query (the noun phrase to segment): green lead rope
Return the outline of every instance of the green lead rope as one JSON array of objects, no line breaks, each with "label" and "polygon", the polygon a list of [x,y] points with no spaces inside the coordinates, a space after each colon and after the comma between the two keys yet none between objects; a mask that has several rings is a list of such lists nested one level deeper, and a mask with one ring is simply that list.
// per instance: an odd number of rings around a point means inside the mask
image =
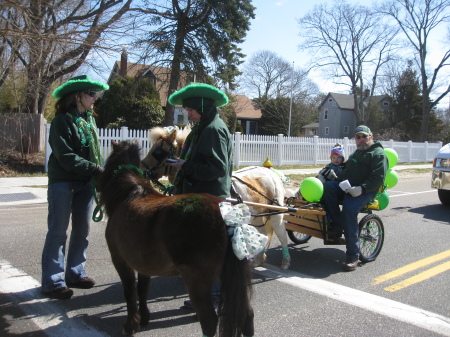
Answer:
[{"label": "green lead rope", "polygon": [[96,186],[94,177],[93,179],[92,177],[92,188],[94,199],[96,205],[93,212],[92,219],[95,222],[100,222],[103,218],[103,214],[104,214],[102,205],[99,203],[97,191],[95,187]]}]

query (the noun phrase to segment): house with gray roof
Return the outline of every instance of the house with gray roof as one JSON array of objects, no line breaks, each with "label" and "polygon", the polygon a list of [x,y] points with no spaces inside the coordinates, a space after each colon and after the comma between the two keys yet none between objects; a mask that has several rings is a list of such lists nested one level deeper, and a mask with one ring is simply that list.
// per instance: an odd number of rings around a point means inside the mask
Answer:
[{"label": "house with gray roof", "polygon": [[[357,125],[354,112],[354,102],[353,95],[348,94],[332,93],[330,91],[319,106],[319,125],[317,135],[324,138],[345,138],[343,137],[353,138],[353,132]],[[372,104],[377,104],[382,113],[382,118],[389,117],[391,110],[391,99],[388,95],[370,96],[368,91],[365,91],[364,103],[364,107],[368,108],[370,98]]]}]

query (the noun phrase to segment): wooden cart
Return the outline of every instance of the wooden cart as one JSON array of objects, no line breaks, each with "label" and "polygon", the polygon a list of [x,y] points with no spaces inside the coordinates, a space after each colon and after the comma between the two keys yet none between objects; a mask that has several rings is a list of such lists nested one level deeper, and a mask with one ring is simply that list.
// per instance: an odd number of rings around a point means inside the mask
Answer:
[{"label": "wooden cart", "polygon": [[[286,230],[290,239],[297,244],[303,244],[309,241],[313,237],[322,239],[325,245],[341,245],[345,244],[345,239],[335,239],[329,236],[328,232],[330,225],[328,218],[325,211],[320,203],[309,203],[304,200],[294,199],[290,198],[287,202],[286,206],[275,206],[244,201],[248,206],[265,208],[275,213],[286,213],[284,216]],[[375,260],[382,248],[384,241],[384,227],[381,218],[373,212],[377,206],[369,205],[360,212],[364,215],[359,222],[360,260],[363,262],[369,262]]]}]

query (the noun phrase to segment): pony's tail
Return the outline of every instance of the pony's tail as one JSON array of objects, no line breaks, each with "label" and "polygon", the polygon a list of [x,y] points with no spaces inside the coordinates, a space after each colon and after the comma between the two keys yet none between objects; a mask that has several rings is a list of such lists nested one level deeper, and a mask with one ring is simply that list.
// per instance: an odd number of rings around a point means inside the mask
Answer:
[{"label": "pony's tail", "polygon": [[250,303],[251,297],[251,277],[248,259],[240,260],[234,254],[231,241],[231,235],[228,239],[225,261],[222,268],[220,280],[221,284],[219,310],[218,308],[219,322],[219,337],[237,337],[243,334],[247,336],[253,335],[253,318],[254,314]]}]

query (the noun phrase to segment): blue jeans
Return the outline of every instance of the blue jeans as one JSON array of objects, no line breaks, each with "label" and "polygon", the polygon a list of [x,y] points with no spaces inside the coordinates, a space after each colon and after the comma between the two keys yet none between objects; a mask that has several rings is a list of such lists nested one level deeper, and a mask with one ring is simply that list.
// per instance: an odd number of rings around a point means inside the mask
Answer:
[{"label": "blue jeans", "polygon": [[[358,215],[362,208],[367,205],[372,198],[376,195],[376,192],[364,193],[357,197],[353,197],[349,194],[344,192],[339,186],[339,181],[328,181],[324,183],[324,191],[322,200],[326,210],[332,221],[332,227],[343,230],[346,242],[346,256],[350,259],[355,259],[359,258],[359,238]],[[340,208],[340,203],[342,203],[342,211]]]},{"label": "blue jeans", "polygon": [[[79,279],[87,276],[84,267],[86,260],[86,252],[88,245],[88,238],[93,208],[93,196],[91,183],[81,182],[59,182],[48,185],[48,231],[46,237],[42,255],[42,291],[47,292],[66,286],[66,283],[76,283]],[[72,215],[72,226],[67,257],[67,265],[65,268],[65,258],[67,235],[68,227]],[[62,277],[65,271],[65,279]]]}]

